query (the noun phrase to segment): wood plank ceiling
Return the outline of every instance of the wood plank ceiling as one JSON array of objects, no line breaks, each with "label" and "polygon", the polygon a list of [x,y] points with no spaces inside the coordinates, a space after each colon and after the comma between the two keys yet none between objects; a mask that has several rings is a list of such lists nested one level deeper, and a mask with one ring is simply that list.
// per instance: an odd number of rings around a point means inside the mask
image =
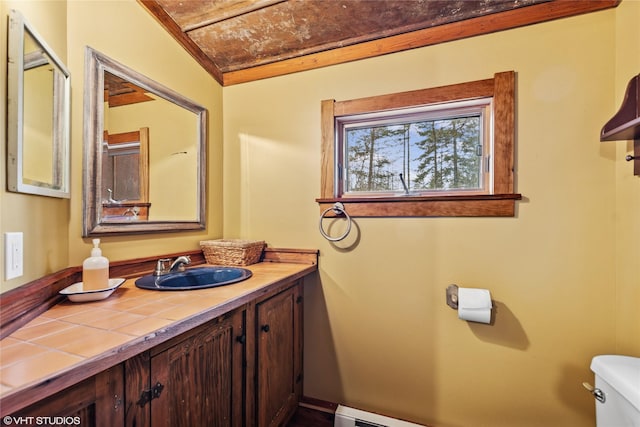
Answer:
[{"label": "wood plank ceiling", "polygon": [[192,55],[197,61],[223,85],[236,84],[409,49],[603,9],[616,6],[620,0],[331,0],[138,0]]}]

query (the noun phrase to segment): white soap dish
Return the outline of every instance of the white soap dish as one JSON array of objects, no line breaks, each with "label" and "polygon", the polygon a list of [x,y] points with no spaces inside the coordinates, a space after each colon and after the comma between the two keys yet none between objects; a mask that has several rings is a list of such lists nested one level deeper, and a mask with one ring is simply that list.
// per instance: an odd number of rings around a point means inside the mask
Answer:
[{"label": "white soap dish", "polygon": [[125,282],[125,278],[114,278],[109,280],[108,287],[103,289],[93,290],[83,290],[83,282],[78,282],[71,285],[60,291],[58,294],[65,295],[73,302],[82,302],[103,300],[107,298],[121,285]]}]

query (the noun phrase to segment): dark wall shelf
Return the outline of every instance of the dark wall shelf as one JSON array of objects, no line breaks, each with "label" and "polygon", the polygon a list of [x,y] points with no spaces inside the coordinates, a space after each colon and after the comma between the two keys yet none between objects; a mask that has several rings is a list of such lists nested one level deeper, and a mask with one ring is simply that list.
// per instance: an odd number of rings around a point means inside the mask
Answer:
[{"label": "dark wall shelf", "polygon": [[628,84],[622,104],[618,111],[602,128],[600,139],[601,141],[634,140],[634,153],[626,157],[626,161],[633,161],[634,165],[634,175],[640,176],[640,73],[632,78]]}]

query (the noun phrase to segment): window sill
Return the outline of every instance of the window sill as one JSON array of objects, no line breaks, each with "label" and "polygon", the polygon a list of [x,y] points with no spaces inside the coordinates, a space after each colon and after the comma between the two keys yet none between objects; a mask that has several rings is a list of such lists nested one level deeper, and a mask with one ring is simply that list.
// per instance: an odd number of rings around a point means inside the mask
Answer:
[{"label": "window sill", "polygon": [[[515,216],[515,202],[522,199],[521,194],[496,194],[494,195],[467,195],[445,196],[411,196],[368,198],[345,197],[341,198],[317,199],[321,213],[332,207],[334,203],[341,202],[349,216],[354,217],[511,217]],[[336,216],[331,210],[324,216],[331,217]]]}]

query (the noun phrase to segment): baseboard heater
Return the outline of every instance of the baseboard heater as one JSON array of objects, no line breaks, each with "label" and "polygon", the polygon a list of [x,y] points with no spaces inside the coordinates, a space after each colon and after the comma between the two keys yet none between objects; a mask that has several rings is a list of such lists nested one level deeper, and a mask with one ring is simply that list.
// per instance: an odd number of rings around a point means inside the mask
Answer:
[{"label": "baseboard heater", "polygon": [[334,427],[425,427],[425,426],[404,421],[376,414],[348,407],[339,404],[335,414],[335,418]]}]

